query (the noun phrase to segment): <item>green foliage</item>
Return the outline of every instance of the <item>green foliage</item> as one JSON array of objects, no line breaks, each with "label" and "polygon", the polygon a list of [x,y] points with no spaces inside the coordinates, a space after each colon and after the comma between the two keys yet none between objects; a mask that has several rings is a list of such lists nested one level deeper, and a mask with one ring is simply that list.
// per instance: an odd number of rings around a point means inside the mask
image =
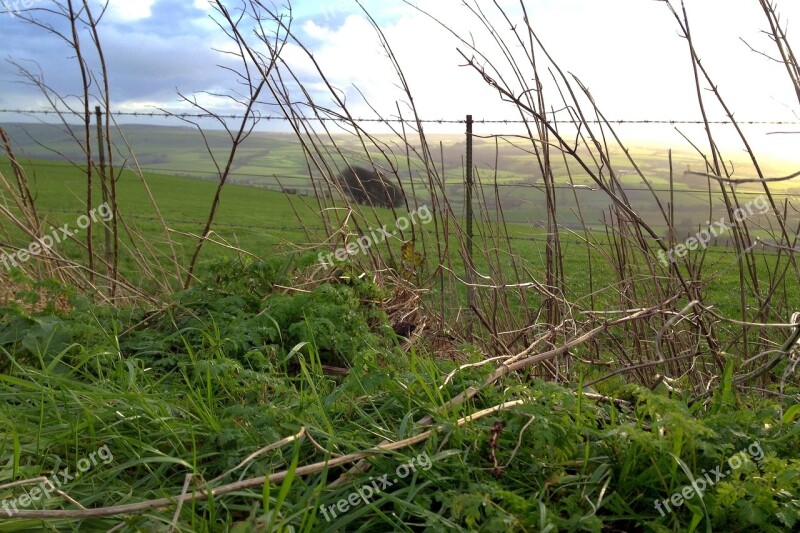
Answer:
[{"label": "green foliage", "polygon": [[[108,445],[114,460],[100,464],[69,484],[67,493],[87,508],[123,504],[180,494],[187,473],[199,484],[222,477],[215,485],[292,469],[285,481],[182,506],[177,527],[183,531],[392,531],[416,528],[434,531],[686,531],[690,529],[780,531],[795,529],[800,518],[800,425],[797,408],[743,395],[725,385],[705,404],[694,404],[640,387],[622,386],[616,391],[630,406],[593,402],[556,383],[507,380],[452,410],[442,411],[445,402],[470,387],[480,387],[493,369],[488,365],[460,370],[447,386],[439,387],[455,363],[431,360],[426,354],[398,352],[378,304],[387,294],[343,270],[342,282],[291,292],[279,290],[308,258],[262,262],[216,261],[200,269],[201,283],[177,295],[168,309],[123,309],[93,305],[74,297],[72,313],[28,315],[18,308],[4,309],[0,334],[0,354],[7,363],[0,382],[0,484],[57,472]],[[370,469],[333,488],[328,484],[345,471],[340,469],[303,476],[301,466],[366,449],[385,439],[396,441],[424,432],[413,422],[430,413],[443,428],[418,445],[369,458]],[[0,530],[107,530],[122,524],[122,531],[166,530],[175,509],[160,509],[141,516],[73,522],[0,520]],[[695,480],[720,468],[731,472],[662,516],[653,503],[667,501]],[[385,474],[394,482],[368,500],[326,519],[322,513]],[[521,405],[459,426],[458,418],[512,399],[524,400]],[[298,433],[302,427],[313,437],[257,454],[267,445]],[[400,477],[400,468],[425,452],[431,462]],[[326,376],[320,364],[348,365],[348,377]],[[0,498],[12,501],[31,488],[5,490]],[[31,504],[28,509],[66,505],[59,499]],[[734,469],[728,463],[744,453],[751,459]],[[249,455],[246,465],[230,474]]]}]

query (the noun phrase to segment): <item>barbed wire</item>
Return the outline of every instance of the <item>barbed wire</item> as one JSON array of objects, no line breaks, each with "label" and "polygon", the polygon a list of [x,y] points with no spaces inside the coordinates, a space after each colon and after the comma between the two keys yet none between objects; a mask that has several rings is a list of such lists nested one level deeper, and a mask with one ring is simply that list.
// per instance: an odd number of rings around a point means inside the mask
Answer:
[{"label": "barbed wire", "polygon": [[[240,119],[251,118],[261,121],[296,121],[300,120],[322,122],[335,122],[350,123],[354,122],[377,123],[399,123],[412,124],[416,123],[437,124],[466,124],[466,119],[412,119],[390,118],[357,118],[333,117],[309,117],[263,116],[258,114],[250,116],[233,114],[192,113],[153,111],[148,112],[140,111],[112,111],[111,115],[115,116],[177,118],[181,119],[190,118]],[[713,120],[709,121],[697,120],[669,119],[618,119],[600,120],[554,119],[549,121],[558,124],[571,124],[588,123],[592,124],[669,125],[702,125],[706,124],[721,125],[729,125],[734,123],[730,120]],[[1,114],[53,115],[70,114],[64,111],[48,110],[0,109]],[[737,120],[736,123],[742,125],[800,125],[800,121]],[[472,119],[473,124],[505,124],[505,125],[530,123],[530,120],[516,119]]]}]

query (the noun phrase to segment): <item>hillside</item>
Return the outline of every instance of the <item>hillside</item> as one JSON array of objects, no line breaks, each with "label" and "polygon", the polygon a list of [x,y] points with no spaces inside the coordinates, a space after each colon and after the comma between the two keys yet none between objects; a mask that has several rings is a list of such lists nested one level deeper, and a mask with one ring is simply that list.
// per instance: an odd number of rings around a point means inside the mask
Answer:
[{"label": "hillside", "polygon": [[[474,150],[477,183],[481,184],[479,196],[485,199],[488,210],[495,210],[497,194],[507,222],[540,226],[547,217],[541,174],[528,146],[519,141],[497,144],[491,139],[476,139]],[[202,136],[193,128],[146,125],[123,125],[115,140],[116,147],[133,146],[137,164],[145,171],[212,181],[218,180],[218,173]],[[302,145],[293,134],[254,131],[239,149],[229,179],[231,183],[275,190],[288,189],[303,194],[313,194],[309,173],[309,164]],[[703,171],[703,162],[696,154],[676,150],[672,152],[675,222],[682,233],[691,234],[708,219],[709,189],[713,208],[711,215],[725,212],[718,187],[705,178],[685,174],[686,170]],[[568,172],[564,162],[555,160],[553,170],[560,208],[560,223],[574,229],[583,227],[576,211],[583,211],[583,220],[590,228],[603,230],[602,222],[612,204],[604,194],[591,190],[595,185],[578,166],[571,166]],[[31,158],[63,161],[65,156],[80,164],[83,156],[63,127],[51,125],[12,123],[4,124],[19,153]],[[461,135],[430,135],[427,140],[442,151],[436,156],[442,159],[448,200],[458,212],[462,212],[464,199],[463,163],[465,143]],[[652,195],[622,151],[611,152],[611,159],[630,203],[649,224],[664,230],[664,222]],[[664,206],[670,201],[669,149],[662,146],[637,146],[628,150]],[[409,190],[413,179],[416,191],[424,191],[427,180],[419,158],[411,157],[411,177],[406,169],[409,159],[405,157],[405,150],[393,137],[376,136],[385,145],[369,147],[371,156],[380,163],[388,146],[392,163],[401,169],[400,179]],[[205,139],[218,161],[222,167],[231,141],[224,132],[212,129],[205,132]],[[366,160],[358,139],[343,135],[335,138],[337,148],[355,164],[363,164]],[[790,182],[775,184],[773,194],[778,199],[796,197],[800,189]],[[769,175],[778,176],[789,172],[785,162],[763,161],[762,170]],[[744,199],[762,193],[759,187],[749,184],[738,189]],[[133,157],[128,151],[117,151],[115,160],[134,167]],[[733,162],[743,173],[748,166],[747,159],[743,157]],[[408,152],[413,153],[418,147],[411,138]],[[319,179],[319,174],[312,163],[311,174]],[[343,165],[342,159],[334,159],[332,163]]]}]

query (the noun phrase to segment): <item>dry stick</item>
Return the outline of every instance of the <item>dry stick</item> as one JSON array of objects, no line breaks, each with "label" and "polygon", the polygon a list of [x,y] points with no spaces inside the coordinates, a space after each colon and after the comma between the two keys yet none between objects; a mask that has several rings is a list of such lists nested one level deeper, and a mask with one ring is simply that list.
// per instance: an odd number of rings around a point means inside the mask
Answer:
[{"label": "dry stick", "polygon": [[[29,187],[27,177],[22,166],[18,161],[13,151],[10,139],[4,129],[0,126],[0,140],[7,155],[16,179],[19,194],[19,198],[13,198],[18,206],[23,210],[33,227],[39,228],[41,222],[36,207],[36,205]],[[12,189],[0,173],[0,178],[11,193]]]},{"label": "dry stick", "polygon": [[[319,444],[306,429],[305,436],[314,447],[319,451],[325,454],[329,454],[337,458],[342,456],[342,454],[338,454],[331,451],[327,450]],[[326,369],[326,365],[321,365],[323,369]]]},{"label": "dry stick", "polygon": [[[769,371],[786,355],[792,351],[800,340],[800,324],[798,324],[795,331],[784,343],[778,350],[778,354],[776,355],[767,363],[749,373],[735,377],[733,381],[736,384],[758,377]],[[800,312],[795,312],[791,318],[792,323],[800,321]]]},{"label": "dry stick", "polygon": [[[236,41],[243,46],[262,77],[261,81],[254,87],[248,74],[248,80],[251,90],[241,124],[232,142],[225,168],[220,174],[220,179],[204,230],[198,242],[188,268],[188,272],[183,286],[188,289],[194,277],[193,273],[202,248],[209,233],[219,205],[222,191],[232,170],[235,157],[239,147],[249,134],[246,127],[255,114],[255,106],[258,102],[258,97],[265,86],[271,89],[269,82],[271,73],[278,63],[280,53],[290,36],[288,28],[282,42],[280,36],[276,31],[276,44],[274,48],[265,40],[270,49],[271,55],[269,66],[265,69],[253,51],[247,44],[240,31],[237,23],[233,19],[228,10],[220,0],[214,1],[222,15],[228,23]],[[282,20],[275,17],[280,29],[284,24]],[[246,62],[243,51],[242,52],[242,60]]]},{"label": "dry stick", "polygon": [[[654,361],[650,361],[629,366],[615,370],[596,379],[582,384],[583,389],[611,378],[617,375],[632,371],[652,367],[663,363],[659,360]],[[672,357],[672,360],[679,360],[693,358],[698,356],[698,353],[694,353],[690,354],[685,354]],[[578,386],[574,388],[577,390]]]},{"label": "dry stick", "polygon": [[63,491],[55,487],[52,482],[48,477],[38,477],[36,478],[22,480],[0,486],[0,490],[5,490],[22,486],[32,485],[38,483],[48,484],[52,492],[54,492],[69,502],[83,510],[86,508]]},{"label": "dry stick", "polygon": [[[112,278],[116,280],[119,272],[119,244],[116,181],[114,177],[113,155],[109,121],[111,120],[110,101],[110,86],[105,56],[97,29],[97,23],[86,0],[83,0],[83,6],[89,22],[88,24],[98,56],[103,84],[103,101],[106,119],[105,125],[101,130],[98,117],[98,135],[104,134],[105,139],[97,139],[101,144],[100,150],[102,154],[104,140],[108,159],[108,171],[107,175],[101,168],[102,185],[105,190],[107,179],[110,183],[110,197],[112,213],[112,231],[114,252],[111,260],[112,270]],[[112,300],[116,293],[116,284],[111,285],[111,294]]]},{"label": "dry stick", "polygon": [[33,485],[33,484],[47,482],[49,478],[45,477],[36,477],[38,478],[26,479],[6,484],[0,485],[0,491],[6,490],[22,486]]},{"label": "dry stick", "polygon": [[741,321],[725,317],[715,312],[711,307],[707,307],[699,304],[703,309],[706,312],[710,314],[719,320],[729,322],[734,324],[746,326],[768,328],[766,327],[783,328],[797,328],[800,324],[800,323],[764,323]]},{"label": "dry stick", "polygon": [[[1,213],[14,224],[18,226],[23,232],[27,232],[35,240],[43,232],[42,223],[37,211],[35,202],[30,190],[26,173],[14,154],[9,137],[4,129],[0,126],[0,140],[9,160],[16,180],[17,191],[0,171],[0,185],[7,190],[25,220],[24,224],[8,211],[7,204],[0,207],[5,212]],[[53,273],[51,265],[43,261],[47,275],[52,277]],[[5,232],[9,243],[12,241],[9,233]]]},{"label": "dry stick", "polygon": [[193,474],[189,473],[190,474],[186,474],[183,488],[181,493],[180,500],[176,508],[173,518],[172,522],[169,529],[169,533],[172,533],[176,528],[184,502],[186,501],[186,497],[188,490],[190,484],[193,478]]},{"label": "dry stick", "polygon": [[[223,238],[216,232],[212,230],[208,232],[208,233],[203,240],[224,248],[234,251],[242,255],[247,255],[254,259],[259,260],[258,256],[241,248],[225,242],[215,240],[211,236],[219,236],[221,240]],[[168,232],[197,239],[202,237],[191,232],[184,232],[170,228]]]},{"label": "dry stick", "polygon": [[[91,138],[91,131],[90,94],[89,89],[91,81],[87,66],[83,56],[76,22],[79,18],[79,14],[74,11],[72,0],[67,1],[72,39],[70,43],[75,51],[82,79],[84,115],[83,119],[85,142],[84,150],[86,158],[87,194],[86,217],[90,216],[93,202],[93,168]],[[93,233],[91,224],[86,228],[87,232],[86,242],[87,243],[90,283],[94,283],[94,254],[92,237]]]},{"label": "dry stick", "polygon": [[245,137],[245,131],[251,119],[254,106],[262,89],[266,83],[266,79],[263,79],[255,89],[250,98],[245,113],[245,117],[242,121],[236,136],[232,143],[231,149],[229,155],[224,171],[220,174],[219,182],[203,232],[199,239],[188,267],[188,272],[184,284],[184,289],[188,288],[194,278],[193,273],[202,248],[209,234],[218,208],[221,200],[221,195],[230,174],[233,169],[233,165],[238,148]]},{"label": "dry stick", "polygon": [[786,34],[780,24],[779,17],[775,11],[775,6],[768,0],[759,0],[760,3],[770,25],[770,33],[781,55],[782,61],[777,61],[784,65],[791,80],[799,102],[800,100],[800,66],[787,38]]},{"label": "dry stick", "polygon": [[631,407],[631,402],[621,399],[611,397],[596,393],[586,392],[581,393],[586,397],[593,400],[598,401],[613,403],[619,407],[623,406],[627,407]]},{"label": "dry stick", "polygon": [[443,384],[439,386],[439,390],[441,390],[448,385],[450,381],[454,378],[456,374],[463,370],[470,368],[474,368],[481,367],[487,364],[490,364],[496,361],[505,360],[509,359],[513,356],[499,356],[497,357],[489,358],[476,363],[464,364],[452,371],[448,374],[443,382]]},{"label": "dry stick", "polygon": [[[81,519],[141,513],[152,509],[165,508],[188,501],[204,501],[211,496],[216,497],[252,488],[261,487],[267,482],[271,485],[279,483],[287,476],[288,470],[273,474],[249,479],[222,486],[206,491],[199,491],[195,494],[169,497],[129,504],[102,508],[73,511],[58,510],[42,511],[25,510],[14,513],[14,518],[53,519]],[[367,450],[296,468],[294,476],[305,476],[325,471],[333,467],[351,463],[383,452],[400,450],[426,440],[432,435],[453,427],[447,424],[397,442],[382,444]],[[524,404],[523,400],[514,400],[485,409],[456,421],[456,426],[462,426],[471,422],[498,412]]]},{"label": "dry stick", "polygon": [[[680,311],[671,317],[662,327],[659,331],[656,336],[654,347],[657,355],[660,362],[666,363],[661,346],[661,341],[666,330],[680,319],[684,317],[694,306],[700,303],[698,300],[692,300]],[[664,380],[665,376],[659,375],[650,387],[651,391],[654,389]],[[666,364],[664,369],[666,372]]]},{"label": "dry stick", "polygon": [[307,431],[304,426],[296,435],[290,436],[262,448],[251,454],[232,469],[204,484],[203,487],[207,487],[224,478],[243,467],[262,455],[277,448],[282,447],[299,439],[307,435]]},{"label": "dry stick", "polygon": [[800,252],[800,248],[796,247],[785,246],[767,242],[757,239],[758,243],[763,247],[766,247],[776,249],[780,251]]},{"label": "dry stick", "polygon": [[685,174],[711,178],[723,183],[739,184],[750,183],[781,182],[791,180],[800,176],[800,171],[794,173],[787,176],[770,178],[769,177],[759,178],[751,178],[735,179],[723,177],[718,175],[693,171],[687,171]]},{"label": "dry stick", "polygon": [[518,436],[517,442],[509,457],[507,463],[501,468],[505,470],[505,469],[509,468],[515,457],[521,447],[523,439],[523,436],[528,427],[534,422],[536,418],[535,416],[531,416],[530,420],[522,427]]}]

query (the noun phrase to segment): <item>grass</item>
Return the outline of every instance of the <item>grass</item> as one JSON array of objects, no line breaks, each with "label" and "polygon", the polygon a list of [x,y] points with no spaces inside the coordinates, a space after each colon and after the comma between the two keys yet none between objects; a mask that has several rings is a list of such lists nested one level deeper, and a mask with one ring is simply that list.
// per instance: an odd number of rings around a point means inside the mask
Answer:
[{"label": "grass", "polygon": [[[309,243],[286,196],[278,192],[234,184],[225,187],[213,229],[216,233],[215,239],[248,251],[262,260],[276,253],[292,253]],[[213,182],[163,174],[145,173],[145,179],[172,233],[179,262],[186,265],[198,241],[188,235],[200,235],[217,186]],[[592,273],[594,285],[589,284],[588,260],[582,232],[562,231],[562,238],[566,279],[570,298],[588,305],[588,295],[594,291],[601,310],[620,307],[614,283],[616,278],[609,262],[602,259],[611,252],[604,236],[594,235],[598,243],[592,256],[596,262]],[[85,178],[79,170],[65,163],[39,160],[25,166],[35,178],[35,194],[40,212],[53,225],[72,224],[83,211]],[[123,172],[118,182],[119,208],[125,221],[154,245],[165,262],[169,253],[160,223],[140,179],[133,172]],[[722,313],[735,319],[740,306],[738,270],[734,251],[730,248],[710,246],[706,252],[706,289],[709,300],[716,302]],[[535,276],[544,271],[545,230],[513,222],[513,215],[508,230],[515,253]],[[311,198],[291,197],[303,224],[308,227],[321,229],[321,222]],[[236,256],[235,251],[209,243],[204,247],[201,260]],[[767,252],[757,267],[762,277],[776,266],[776,254]],[[423,252],[426,257],[435,257],[435,242],[430,238]],[[378,209],[381,222],[392,224],[394,220],[389,211]],[[80,254],[77,246],[68,242],[63,250],[75,257]],[[135,265],[129,262],[122,265],[124,273],[135,276]],[[476,258],[478,271],[486,271],[487,262],[480,255]],[[787,309],[800,307],[800,294],[788,302]],[[6,160],[1,160],[0,171],[9,176],[10,169]],[[24,237],[18,237],[14,243],[21,248],[28,245]],[[751,286],[745,292],[747,299],[753,301],[754,292]],[[390,244],[397,254],[402,242],[395,240]],[[102,246],[99,230],[96,234],[96,246]],[[99,206],[101,196],[98,188],[94,195]],[[328,246],[314,249],[328,253]],[[466,301],[466,289],[461,286],[462,296]],[[459,268],[464,270],[458,258],[454,258]],[[478,226],[476,233],[489,230]],[[646,268],[641,274],[647,279]],[[380,227],[376,221],[371,227]]]},{"label": "grass", "polygon": [[[495,143],[494,139],[476,138],[474,144],[474,159],[487,195],[491,195],[495,177],[505,189],[502,193],[506,215],[512,222],[527,223],[532,209],[543,205],[541,193],[529,185],[541,183],[541,176],[529,146],[521,141]],[[136,149],[137,157],[142,167],[153,172],[216,180],[217,172],[200,136],[192,128],[123,125],[124,136]],[[310,190],[307,161],[299,141],[291,134],[256,132],[240,147],[231,178],[231,182],[278,189],[277,176],[287,188]],[[46,125],[18,123],[3,125],[15,141],[17,151],[35,159],[55,159],[57,154],[64,154],[79,162],[83,158],[71,139],[60,128]],[[687,218],[695,225],[704,222],[696,215],[708,206],[707,179],[683,176],[685,169],[703,170],[702,159],[692,152],[673,151],[675,189],[681,191],[698,191],[700,196],[678,192],[675,208],[677,222]],[[463,208],[463,188],[463,158],[466,147],[462,136],[430,135],[431,146],[444,148],[433,156],[442,160],[444,177],[452,191],[451,198],[457,211]],[[654,187],[667,188],[669,184],[667,147],[630,147],[629,151]],[[422,166],[416,157],[407,158],[404,147],[395,145],[393,138],[378,136],[394,165],[406,172],[410,160],[418,190],[428,177],[415,174]],[[585,215],[591,227],[598,228],[603,211],[611,205],[603,195],[580,191]],[[616,173],[628,172],[621,180],[635,189],[644,188],[640,178],[634,176],[632,166],[623,152],[617,149],[610,154]],[[351,156],[354,163],[362,162],[365,156],[358,139],[348,136],[334,137],[342,152]],[[224,159],[229,140],[223,132],[211,130],[206,132],[209,145],[218,158]],[[780,176],[795,171],[788,162],[760,161],[767,176]],[[570,183],[563,161],[554,160],[553,169],[557,184],[564,185]],[[799,195],[800,190],[789,182],[772,184],[774,194]],[[569,168],[574,184],[595,185],[579,168]],[[642,194],[637,210],[646,215],[656,209],[651,197]],[[565,189],[564,222],[571,222],[572,191]],[[731,162],[743,176],[752,165],[745,157],[738,157]],[[367,145],[371,157],[385,165],[377,146]],[[743,194],[759,194],[761,190],[755,186],[739,187]],[[115,154],[115,161],[130,160],[129,154]],[[41,145],[30,141],[34,137]],[[661,195],[662,203],[668,195]]]},{"label": "grass", "polygon": [[[405,352],[380,303],[392,296],[368,280],[359,280],[355,262],[339,265],[350,278],[310,281],[318,247],[303,251],[306,238],[301,226],[319,224],[319,215],[295,196],[300,222],[282,193],[234,184],[226,187],[214,228],[222,239],[254,254],[256,261],[214,244],[205,248],[197,285],[173,295],[165,308],[98,306],[64,288],[48,287],[71,302],[68,313],[53,305],[34,315],[14,304],[0,310],[0,461],[2,482],[50,477],[105,449],[111,456],[68,484],[64,492],[87,508],[101,508],[178,496],[190,474],[190,492],[248,480],[247,487],[183,504],[175,519],[173,506],[107,517],[0,520],[0,531],[52,530],[185,531],[619,531],[684,531],[696,528],[784,532],[798,522],[800,415],[792,388],[782,400],[737,393],[731,385],[733,357],[717,391],[700,403],[680,379],[652,391],[616,377],[586,389],[581,385],[602,375],[612,347],[637,331],[612,332],[598,344],[574,349],[576,384],[544,382],[518,374],[486,388],[491,365],[460,369],[447,384],[444,379],[459,364],[437,358],[432,345],[424,342]],[[627,308],[610,259],[615,249],[599,231],[593,234],[591,286],[583,233],[562,232],[567,299],[580,307],[608,310]],[[193,250],[194,239],[181,235],[200,232],[217,185],[213,182],[147,172],[145,177],[174,236],[183,265]],[[83,210],[83,176],[74,166],[38,160],[30,163],[38,208],[52,223],[72,223]],[[740,283],[732,250],[713,246],[706,251],[705,292],[723,314],[737,318]],[[117,184],[122,216],[166,257],[167,246],[140,179],[125,171]],[[369,458],[370,469],[332,487],[351,464],[299,473],[294,469],[369,449],[384,440],[400,442],[432,428],[414,422],[432,414],[436,430],[416,444]],[[536,279],[543,277],[545,232],[542,228],[514,222],[508,226],[514,254]],[[696,478],[757,445],[764,455],[733,470],[699,497],[677,505],[671,498]],[[0,498],[19,510],[76,509],[60,496],[34,501],[34,485],[1,489]],[[436,297],[435,242],[415,243],[424,258],[418,281]],[[655,291],[647,266],[633,263],[625,278],[631,291]],[[386,475],[394,481],[365,502],[350,504],[349,497]],[[526,303],[510,298],[509,311],[529,316],[543,301],[533,292]],[[476,269],[488,272],[491,242],[478,239]],[[400,477],[398,468],[424,456],[429,466]],[[779,264],[776,255],[765,254],[756,268],[761,276]],[[770,304],[785,311],[800,307],[800,294]],[[511,401],[520,403],[465,422],[465,417]],[[482,391],[464,403],[449,403],[470,386]],[[475,364],[484,357],[475,346],[458,346]],[[326,374],[323,364],[349,367],[347,377]],[[380,210],[373,227],[393,221],[390,211]],[[500,277],[511,273],[510,255],[504,250],[503,270]],[[655,502],[672,502],[672,512],[662,514]],[[499,229],[483,223],[475,228],[480,235]],[[303,431],[305,436],[265,449]],[[122,262],[127,274],[135,276],[133,264]],[[462,302],[467,300],[465,286],[457,287]],[[302,290],[284,291],[302,279]],[[454,268],[462,273],[464,264],[454,257]],[[748,301],[755,301],[751,287],[744,290]],[[400,241],[389,244],[399,254]]]},{"label": "grass", "polygon": [[[70,470],[102,449],[106,458],[61,488],[88,509],[135,503],[179,495],[187,474],[191,475],[190,491],[288,471],[283,480],[184,505],[173,525],[180,531],[530,531],[589,531],[612,530],[684,531],[692,527],[786,531],[800,518],[800,507],[791,495],[800,490],[800,468],[795,451],[800,442],[797,408],[783,413],[774,402],[735,397],[723,386],[702,411],[681,396],[671,398],[631,385],[619,385],[612,390],[621,403],[598,402],[555,383],[508,380],[503,387],[489,387],[471,401],[445,410],[447,402],[468,386],[480,386],[492,369],[488,366],[464,369],[446,386],[442,378],[456,366],[418,351],[401,352],[376,304],[381,290],[367,282],[318,286],[309,293],[282,294],[271,287],[288,282],[294,272],[278,258],[266,263],[217,262],[202,271],[203,284],[175,296],[175,306],[144,321],[144,310],[80,304],[68,315],[29,318],[15,308],[0,309],[0,354],[7,368],[0,376],[5,401],[0,404],[0,479],[30,479]],[[71,530],[165,531],[173,521],[173,507],[107,518],[0,520],[0,531]],[[412,423],[432,412],[438,429],[420,443],[369,458],[370,469],[335,487],[330,486],[347,468],[333,467],[293,476],[294,465],[307,465],[370,448],[383,439],[399,442],[430,428]],[[705,491],[704,499],[690,499],[662,516],[653,502],[667,500],[702,473],[712,471],[739,451],[763,450]],[[55,509],[64,505],[61,496],[29,502],[34,485],[3,493],[9,510]],[[347,377],[327,377],[320,366],[344,356],[353,370]],[[350,497],[385,476],[390,482],[365,502],[348,503]],[[465,423],[459,418],[513,399],[519,405]],[[311,436],[266,451],[263,447],[304,430]],[[414,459],[419,468],[400,470]]]}]

